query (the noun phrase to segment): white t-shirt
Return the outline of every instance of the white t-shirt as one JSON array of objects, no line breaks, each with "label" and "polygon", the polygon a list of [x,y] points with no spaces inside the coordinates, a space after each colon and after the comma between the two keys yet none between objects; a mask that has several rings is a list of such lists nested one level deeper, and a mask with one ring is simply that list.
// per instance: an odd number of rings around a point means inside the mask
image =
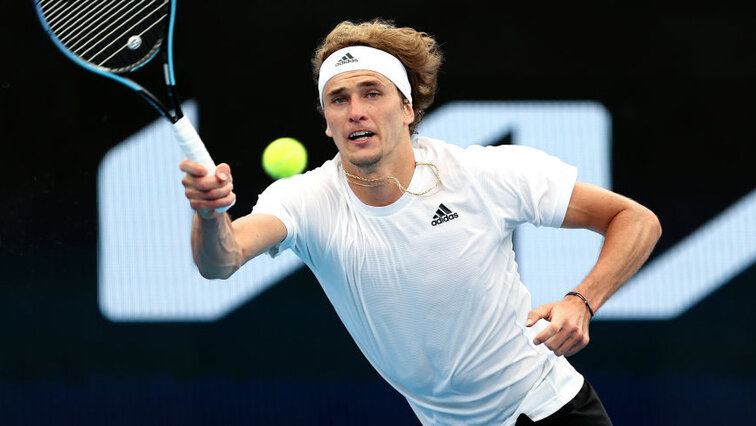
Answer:
[{"label": "white t-shirt", "polygon": [[[584,380],[563,357],[557,357],[545,345],[533,346],[532,339],[548,324],[542,320],[529,329],[524,324],[531,306],[530,294],[520,280],[512,246],[512,230],[521,223],[555,227],[561,226],[576,179],[576,169],[538,150],[524,146],[470,147],[466,149],[421,136],[412,142],[416,161],[437,164],[444,186],[421,197],[405,194],[390,206],[376,207],[363,204],[352,192],[341,169],[339,155],[311,172],[275,182],[261,194],[252,213],[272,214],[284,223],[288,236],[270,252],[273,256],[290,247],[311,269],[355,342],[376,370],[406,398],[422,424],[514,424],[520,412],[537,421],[553,413],[576,395]],[[408,190],[420,193],[437,182],[430,166],[417,165]]]}]

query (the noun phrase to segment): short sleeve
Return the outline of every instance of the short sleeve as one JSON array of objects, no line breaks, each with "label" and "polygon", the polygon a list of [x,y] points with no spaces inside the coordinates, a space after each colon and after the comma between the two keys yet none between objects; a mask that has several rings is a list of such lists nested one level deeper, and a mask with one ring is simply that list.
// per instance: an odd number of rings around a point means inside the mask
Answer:
[{"label": "short sleeve", "polygon": [[558,227],[562,225],[577,177],[577,168],[562,161],[558,158],[535,148],[517,145],[507,145],[492,147],[469,147],[470,160],[481,165],[484,186],[495,214],[504,221],[506,227],[511,228],[522,223],[531,223],[536,226]]},{"label": "short sleeve", "polygon": [[296,181],[301,179],[298,175],[292,178],[277,180],[265,189],[258,197],[257,203],[253,208],[251,214],[266,214],[274,216],[280,220],[284,225],[287,231],[287,235],[284,240],[269,249],[268,252],[272,257],[276,257],[287,249],[291,248],[295,241],[299,232],[299,223],[298,218],[301,217],[298,206],[296,202],[296,198],[291,196],[297,188]]}]

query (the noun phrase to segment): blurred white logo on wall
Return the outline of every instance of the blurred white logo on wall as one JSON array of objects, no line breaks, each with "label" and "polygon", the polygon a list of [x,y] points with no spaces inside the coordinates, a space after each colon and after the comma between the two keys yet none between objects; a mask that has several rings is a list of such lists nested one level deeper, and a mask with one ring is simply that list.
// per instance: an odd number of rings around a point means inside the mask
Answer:
[{"label": "blurred white logo on wall", "polygon": [[[210,281],[200,276],[192,260],[190,241],[192,212],[184,196],[178,164],[182,156],[169,125],[160,119],[129,138],[108,152],[99,167],[98,182],[99,235],[98,298],[101,311],[111,321],[211,321],[222,317],[303,265],[290,250],[274,260],[265,254],[254,259],[226,281]],[[503,102],[454,102],[438,108],[421,123],[419,133],[463,146],[493,144],[510,135],[512,143],[539,148],[579,168],[579,179],[611,189],[611,115],[601,104],[590,102]],[[756,261],[756,190],[748,195],[648,264],[599,311],[596,319],[666,319],[678,316]],[[561,299],[565,292],[577,285],[588,272],[598,255],[603,238],[591,231],[538,228],[526,225],[515,231],[515,248],[523,282],[531,290],[534,305]],[[188,103],[184,111],[193,123],[198,124],[196,104]]]}]

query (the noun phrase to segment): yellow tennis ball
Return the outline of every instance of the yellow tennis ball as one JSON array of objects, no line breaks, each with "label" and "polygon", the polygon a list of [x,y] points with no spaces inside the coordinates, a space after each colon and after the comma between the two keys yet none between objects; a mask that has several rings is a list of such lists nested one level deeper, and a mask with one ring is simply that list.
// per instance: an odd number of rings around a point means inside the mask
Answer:
[{"label": "yellow tennis ball", "polygon": [[304,146],[298,140],[288,137],[284,137],[275,140],[269,144],[263,152],[262,161],[263,168],[272,178],[277,179],[288,177],[301,173],[305,168],[307,164],[307,152]]}]

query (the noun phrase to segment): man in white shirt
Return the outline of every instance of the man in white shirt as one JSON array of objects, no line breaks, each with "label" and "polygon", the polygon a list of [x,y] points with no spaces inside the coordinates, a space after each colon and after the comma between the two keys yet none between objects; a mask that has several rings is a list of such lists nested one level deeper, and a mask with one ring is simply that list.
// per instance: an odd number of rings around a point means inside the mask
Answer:
[{"label": "man in white shirt", "polygon": [[[594,313],[646,260],[662,231],[652,212],[631,200],[601,188],[576,181],[576,169],[539,150],[515,146],[462,148],[429,138],[411,138],[424,110],[432,103],[441,54],[434,40],[425,33],[379,21],[357,24],[345,22],[335,28],[316,51],[313,62],[327,133],[340,151],[334,159],[305,174],[275,182],[261,194],[251,214],[235,220],[213,209],[230,205],[235,199],[229,166],[222,163],[209,178],[203,167],[186,159],[181,164],[187,196],[196,211],[192,239],[195,260],[204,277],[225,279],[250,259],[266,251],[273,256],[290,248],[311,268],[342,321],[367,359],[394,388],[405,396],[422,424],[611,425],[597,394],[563,356],[577,352],[588,343],[588,324]],[[530,310],[530,295],[519,277],[512,247],[512,230],[525,221],[539,226],[587,228],[606,236],[599,259],[587,277],[561,300]]]}]

